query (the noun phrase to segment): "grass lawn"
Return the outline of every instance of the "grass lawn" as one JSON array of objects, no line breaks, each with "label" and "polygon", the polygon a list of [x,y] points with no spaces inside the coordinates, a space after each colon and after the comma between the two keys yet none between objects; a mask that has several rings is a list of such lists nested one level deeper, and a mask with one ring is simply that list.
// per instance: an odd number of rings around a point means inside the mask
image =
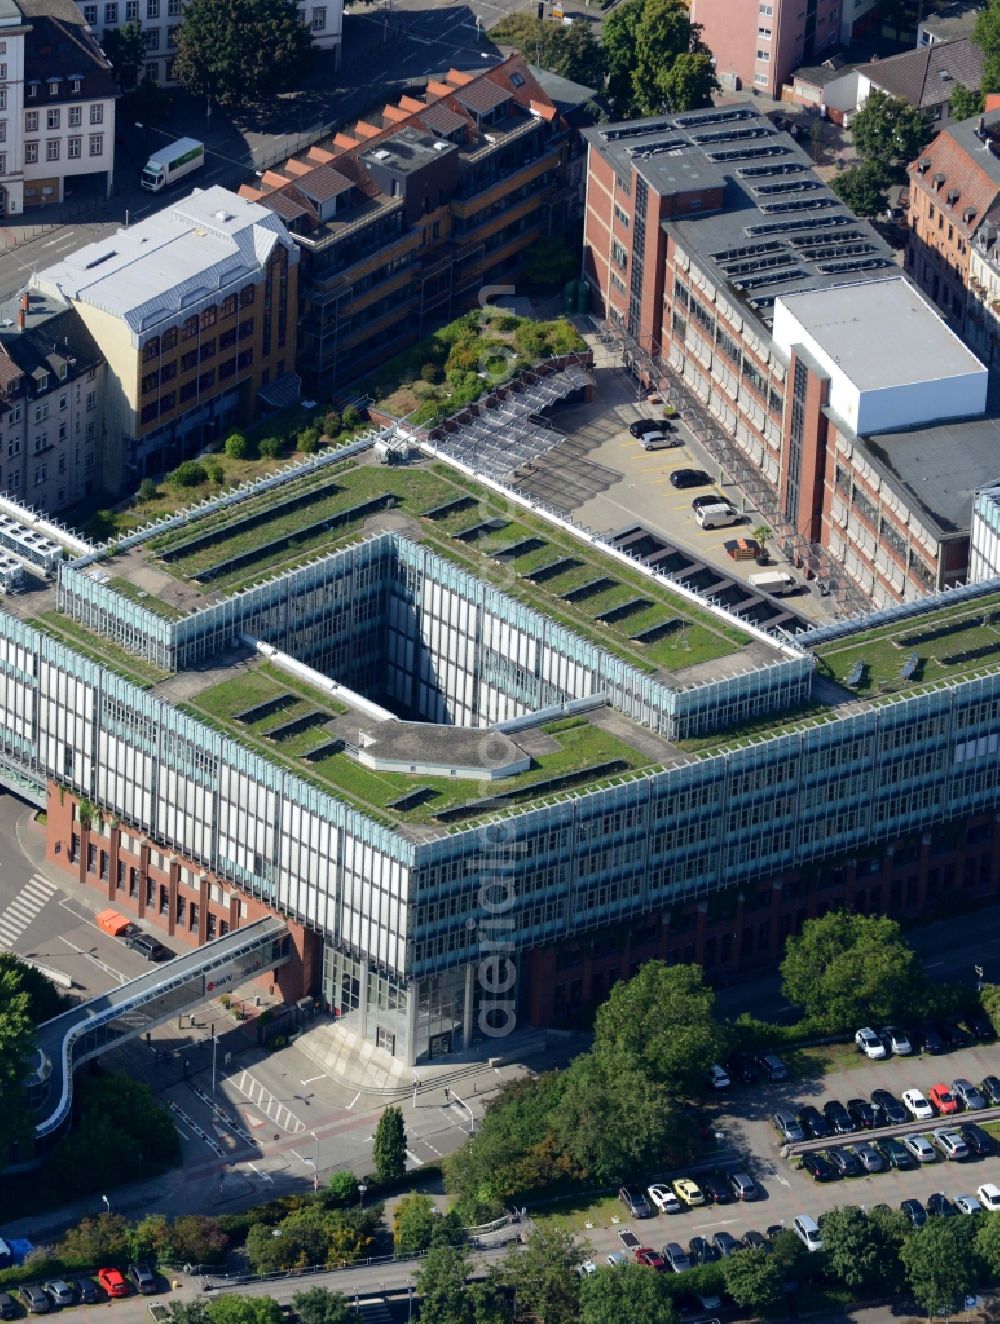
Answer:
[{"label": "grass lawn", "polygon": [[95,635],[68,617],[53,610],[31,619],[30,623],[92,661],[96,662],[121,675],[141,688],[148,688],[153,684],[166,678],[169,673],[159,669],[121,648],[111,641]]},{"label": "grass lawn", "polygon": [[835,1044],[812,1046],[784,1052],[780,1055],[788,1066],[791,1074],[798,1075],[832,1074],[836,1072],[852,1070],[867,1065],[868,1059],[851,1044],[839,1043]]},{"label": "grass lawn", "polygon": [[181,619],[186,613],[171,604],[166,603],[155,595],[139,588],[129,580],[121,576],[113,576],[110,581],[108,587],[156,614],[169,620]]},{"label": "grass lawn", "polygon": [[978,1123],[987,1133],[996,1139],[1000,1141],[1000,1120],[994,1121],[985,1121]]},{"label": "grass lawn", "polygon": [[611,1227],[613,1218],[620,1218],[623,1227],[628,1223],[624,1207],[615,1196],[596,1197],[586,1194],[571,1196],[548,1205],[531,1209],[534,1222],[553,1224],[565,1231],[587,1236],[589,1222],[594,1229]]}]

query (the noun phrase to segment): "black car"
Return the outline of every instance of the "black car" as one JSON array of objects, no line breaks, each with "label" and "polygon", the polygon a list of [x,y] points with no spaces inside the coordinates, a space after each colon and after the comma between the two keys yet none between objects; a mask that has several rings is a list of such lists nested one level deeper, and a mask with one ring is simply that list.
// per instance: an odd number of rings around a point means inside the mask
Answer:
[{"label": "black car", "polygon": [[811,1175],[816,1182],[834,1181],[839,1175],[838,1171],[822,1153],[814,1152],[807,1152],[802,1155],[802,1168]]},{"label": "black car", "polygon": [[892,1138],[878,1140],[875,1146],[888,1167],[904,1170],[910,1170],[918,1166],[917,1161],[902,1144],[899,1140]]},{"label": "black car", "polygon": [[696,512],[699,508],[725,503],[726,499],[720,493],[713,493],[706,495],[701,495],[693,499],[691,503],[692,510]]},{"label": "black car", "polygon": [[921,1227],[927,1222],[927,1212],[919,1200],[911,1198],[903,1200],[900,1204],[900,1210],[909,1220],[915,1229]]},{"label": "black car", "polygon": [[128,935],[125,941],[128,948],[143,956],[150,961],[158,962],[164,960],[169,954],[166,948],[157,940],[143,933]]},{"label": "black car", "polygon": [[958,1020],[952,1019],[941,1025],[942,1030],[946,1030],[950,1037],[952,1049],[957,1049],[967,1047],[973,1042],[973,1038],[962,1024]]},{"label": "black car", "polygon": [[766,1236],[773,1245],[776,1239],[787,1233],[792,1231],[780,1222],[769,1226],[766,1229]]},{"label": "black car", "polygon": [[942,1193],[935,1192],[927,1198],[926,1207],[928,1215],[949,1217],[957,1215],[957,1209],[950,1199]]},{"label": "black car", "polygon": [[861,1175],[863,1171],[862,1164],[856,1155],[845,1147],[837,1147],[827,1150],[827,1157],[840,1175],[844,1177],[849,1177]]},{"label": "black car", "polygon": [[982,1091],[986,1096],[990,1106],[995,1106],[1000,1105],[1000,1077],[993,1075],[988,1075],[982,1080],[981,1085]]},{"label": "black car", "polygon": [[922,1052],[932,1055],[938,1055],[946,1051],[948,1046],[938,1027],[934,1026],[925,1026],[918,1037]]},{"label": "black car", "polygon": [[805,1105],[796,1116],[800,1127],[808,1138],[817,1139],[822,1139],[830,1137],[832,1133],[832,1128],[824,1116],[812,1105]]},{"label": "black car", "polygon": [[773,1083],[785,1081],[788,1075],[787,1067],[779,1056],[772,1053],[764,1053],[757,1056],[755,1060],[765,1079]]},{"label": "black car", "polygon": [[21,1313],[20,1308],[12,1295],[6,1292],[0,1292],[0,1319],[5,1321],[15,1319],[19,1317]]},{"label": "black car", "polygon": [[716,1262],[721,1258],[719,1252],[705,1237],[697,1236],[691,1239],[688,1249],[689,1256],[693,1264],[704,1264]]},{"label": "black car", "polygon": [[707,1174],[699,1176],[698,1184],[708,1203],[717,1204],[725,1204],[730,1203],[736,1198],[728,1183],[721,1177],[716,1174]]},{"label": "black car", "polygon": [[885,1089],[876,1089],[871,1096],[871,1102],[875,1110],[878,1125],[902,1125],[911,1120],[909,1113],[901,1101]]},{"label": "black car", "polygon": [[872,1104],[861,1098],[847,1100],[846,1108],[848,1113],[858,1129],[874,1129],[877,1120],[876,1111]]},{"label": "black car", "polygon": [[773,1248],[769,1240],[762,1234],[755,1230],[750,1230],[743,1235],[741,1239],[741,1243],[743,1247],[749,1250],[763,1250],[767,1252],[771,1252]]},{"label": "black car", "polygon": [[[928,1026],[928,1030],[936,1034],[944,1046],[944,1051],[949,1051],[957,1046],[955,1040],[955,1027],[949,1021],[937,1021]],[[933,1051],[925,1046],[925,1050],[929,1052]]]},{"label": "black car", "polygon": [[978,1009],[965,1016],[964,1023],[971,1035],[983,1042],[992,1041],[996,1036],[991,1020],[982,1009]]},{"label": "black car", "polygon": [[91,1278],[77,1278],[72,1280],[76,1288],[78,1299],[81,1304],[96,1304],[100,1298],[99,1291],[96,1283]]},{"label": "black car", "polygon": [[846,1107],[837,1100],[830,1100],[824,1106],[823,1112],[826,1120],[832,1128],[834,1134],[840,1135],[853,1133],[857,1130],[857,1126]]},{"label": "black car", "polygon": [[965,1123],[958,1128],[960,1134],[964,1140],[971,1155],[978,1157],[984,1157],[994,1153],[995,1147],[993,1139],[982,1127],[975,1123]]},{"label": "black car", "polygon": [[712,482],[711,476],[702,470],[685,468],[672,471],[670,475],[671,486],[682,489],[686,488],[706,486]]},{"label": "black car", "polygon": [[729,1233],[724,1231],[720,1231],[713,1235],[712,1242],[722,1258],[727,1258],[735,1252],[741,1249],[739,1241]]},{"label": "black car", "polygon": [[628,430],[631,436],[638,439],[647,434],[656,431],[662,431],[666,430],[666,425],[655,420],[651,419],[640,419],[629,424]]},{"label": "black car", "polygon": [[147,1295],[155,1294],[160,1290],[156,1275],[149,1265],[140,1262],[129,1266],[127,1276],[132,1282],[140,1294]]}]

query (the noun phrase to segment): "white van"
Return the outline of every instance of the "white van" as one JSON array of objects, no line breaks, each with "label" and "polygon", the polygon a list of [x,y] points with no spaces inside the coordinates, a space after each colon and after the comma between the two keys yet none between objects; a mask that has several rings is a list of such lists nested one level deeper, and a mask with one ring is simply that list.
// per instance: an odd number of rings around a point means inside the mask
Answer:
[{"label": "white van", "polygon": [[786,571],[773,570],[749,575],[749,583],[755,589],[773,596],[780,596],[794,591],[797,587],[797,583],[793,576]]},{"label": "white van", "polygon": [[808,1251],[815,1252],[822,1250],[823,1244],[819,1227],[817,1223],[810,1215],[796,1215],[793,1220],[793,1229]]},{"label": "white van", "polygon": [[739,512],[730,504],[726,502],[699,507],[695,513],[695,520],[702,529],[712,529],[731,526],[739,522],[742,518]]}]

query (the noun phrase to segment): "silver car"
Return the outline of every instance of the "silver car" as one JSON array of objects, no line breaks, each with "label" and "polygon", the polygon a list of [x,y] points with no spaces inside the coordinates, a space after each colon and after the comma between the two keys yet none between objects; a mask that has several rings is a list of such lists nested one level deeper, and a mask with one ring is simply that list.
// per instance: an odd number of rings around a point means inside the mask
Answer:
[{"label": "silver car", "polygon": [[969,1194],[964,1193],[954,1196],[954,1204],[961,1214],[970,1216],[982,1211],[983,1207],[976,1197]]},{"label": "silver car", "polygon": [[847,1147],[852,1150],[867,1173],[876,1173],[882,1171],[885,1165],[881,1156],[872,1144],[864,1141]]},{"label": "silver car", "polygon": [[948,1160],[960,1160],[968,1157],[968,1147],[961,1134],[950,1128],[943,1127],[935,1129],[932,1133],[934,1142]]},{"label": "silver car", "polygon": [[964,1110],[978,1110],[987,1107],[987,1101],[982,1091],[970,1081],[964,1078],[959,1078],[952,1082],[952,1091],[959,1100]]}]

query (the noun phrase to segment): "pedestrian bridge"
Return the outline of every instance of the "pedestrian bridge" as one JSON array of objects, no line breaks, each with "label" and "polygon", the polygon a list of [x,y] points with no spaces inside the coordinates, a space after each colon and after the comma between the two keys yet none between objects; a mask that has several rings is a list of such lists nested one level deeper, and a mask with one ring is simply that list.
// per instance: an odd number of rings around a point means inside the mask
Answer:
[{"label": "pedestrian bridge", "polygon": [[284,964],[290,958],[290,939],[284,921],[272,915],[244,926],[195,950],[179,955],[113,990],[81,1004],[38,1027],[35,1043],[40,1053],[40,1066],[31,1086],[33,1097],[42,1099],[35,1131],[36,1141],[53,1134],[70,1116],[74,1072],[78,1066],[224,991],[234,989],[256,975]]}]

